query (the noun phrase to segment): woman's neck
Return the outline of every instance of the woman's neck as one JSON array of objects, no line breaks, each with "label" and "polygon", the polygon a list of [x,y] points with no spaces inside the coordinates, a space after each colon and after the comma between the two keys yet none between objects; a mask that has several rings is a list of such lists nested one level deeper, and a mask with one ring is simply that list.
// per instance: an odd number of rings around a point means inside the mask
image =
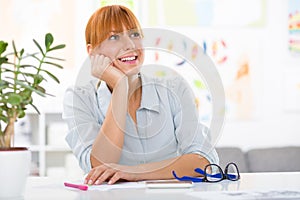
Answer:
[{"label": "woman's neck", "polygon": [[142,87],[141,78],[139,74],[135,74],[137,75],[128,76],[129,94],[129,100],[134,101],[140,100],[141,96]]}]

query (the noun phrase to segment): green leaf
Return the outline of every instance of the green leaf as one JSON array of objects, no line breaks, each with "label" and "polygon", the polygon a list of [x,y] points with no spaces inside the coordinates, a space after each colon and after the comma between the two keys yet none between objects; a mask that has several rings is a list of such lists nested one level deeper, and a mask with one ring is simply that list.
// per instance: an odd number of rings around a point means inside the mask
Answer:
[{"label": "green leaf", "polygon": [[[43,56],[45,55],[41,47],[38,42],[34,39],[33,40],[34,42],[39,49]],[[33,55],[33,57],[34,57],[34,56]],[[36,57],[35,56],[35,58],[36,58]]]},{"label": "green leaf", "polygon": [[25,117],[25,111],[21,109],[22,110],[18,110],[18,118],[22,118]]},{"label": "green leaf", "polygon": [[12,41],[13,48],[14,52],[14,55],[18,58],[19,58],[18,55],[18,51],[17,53],[16,47],[14,41]]},{"label": "green leaf", "polygon": [[37,51],[36,53],[32,53],[28,54],[27,52],[27,55],[22,58],[32,57],[39,54]]},{"label": "green leaf", "polygon": [[60,44],[62,45],[58,45],[48,50],[48,52],[59,49],[65,48],[66,45],[64,44]]},{"label": "green leaf", "polygon": [[36,93],[40,95],[41,96],[45,97],[45,94],[41,92],[33,87],[29,85],[24,84],[22,81],[18,80],[15,82],[19,85],[20,85],[25,88],[30,90],[31,91]]},{"label": "green leaf", "polygon": [[10,72],[14,73],[14,71],[10,69],[4,68],[3,66],[2,71],[3,72]]},{"label": "green leaf", "polygon": [[19,94],[25,98],[27,98],[31,96],[32,92],[31,90],[27,89],[24,90],[20,92],[21,93]]},{"label": "green leaf", "polygon": [[38,67],[31,65],[20,65],[19,68],[29,68],[27,67],[31,68],[38,69]]},{"label": "green leaf", "polygon": [[25,50],[23,49],[21,49],[20,53],[20,57],[22,57],[22,55],[23,55]]},{"label": "green leaf", "polygon": [[45,62],[43,63],[53,65],[59,68],[63,69],[64,68],[60,65],[55,63],[49,62]]},{"label": "green leaf", "polygon": [[8,122],[8,118],[6,116],[2,115],[0,115],[0,120],[6,123]]},{"label": "green leaf", "polygon": [[54,39],[51,33],[47,33],[45,37],[45,41],[46,53],[50,48],[50,47],[52,44],[54,40]]},{"label": "green leaf", "polygon": [[23,102],[22,103],[27,105],[28,104],[32,103],[33,100],[31,96],[28,97],[27,96],[25,100],[24,98],[26,97],[23,97]]},{"label": "green leaf", "polygon": [[9,44],[3,41],[0,41],[0,55],[4,52],[5,52],[8,45]]},{"label": "green leaf", "polygon": [[42,70],[44,69],[40,70],[46,73],[47,73],[48,76],[52,78],[52,79],[58,83],[60,83],[59,79],[54,75],[48,71],[46,70]]},{"label": "green leaf", "polygon": [[22,97],[18,94],[12,93],[11,92],[8,96],[7,102],[14,106],[17,105],[19,105],[22,101]]},{"label": "green leaf", "polygon": [[37,108],[34,104],[30,103],[31,106],[35,109],[38,114],[40,114],[39,110]]},{"label": "green leaf", "polygon": [[34,58],[40,62],[42,60],[40,59],[34,54],[33,55],[29,55],[33,58]]},{"label": "green leaf", "polygon": [[36,89],[44,94],[46,93],[46,91],[43,87],[39,86],[36,86]]},{"label": "green leaf", "polygon": [[0,80],[0,90],[5,89],[3,88],[7,88],[8,84],[6,81],[2,80]]},{"label": "green leaf", "polygon": [[5,57],[0,57],[0,65],[2,65],[2,64],[7,62],[9,60]]},{"label": "green leaf", "polygon": [[34,84],[38,84],[37,85],[41,83],[44,79],[42,75],[38,74],[36,75],[34,75]]},{"label": "green leaf", "polygon": [[[13,88],[8,86],[10,85],[15,85],[13,83],[7,80],[1,80],[4,81],[7,83],[7,88]],[[15,80],[13,78],[7,77],[8,79]]]},{"label": "green leaf", "polygon": [[34,78],[34,76],[37,74],[35,73],[22,73],[24,76]]},{"label": "green leaf", "polygon": [[28,104],[32,102],[32,96],[31,98],[32,91],[28,90],[30,89],[26,89],[22,91],[18,94],[21,96],[22,96],[23,100],[22,104],[23,103]]},{"label": "green leaf", "polygon": [[13,85],[13,83],[9,81],[10,80],[15,80],[14,79],[10,77],[4,77],[8,79],[10,79],[8,80],[1,80],[7,83],[7,88],[9,85]]},{"label": "green leaf", "polygon": [[46,56],[46,58],[57,60],[61,61],[65,61],[65,59],[58,58],[49,56]]}]

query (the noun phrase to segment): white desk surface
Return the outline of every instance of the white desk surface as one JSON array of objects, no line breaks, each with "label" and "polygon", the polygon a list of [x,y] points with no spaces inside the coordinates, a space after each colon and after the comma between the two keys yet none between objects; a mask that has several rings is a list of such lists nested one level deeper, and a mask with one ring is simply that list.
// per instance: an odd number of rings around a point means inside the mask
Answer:
[{"label": "white desk surface", "polygon": [[[63,184],[65,180],[53,179],[45,177],[28,177],[24,198],[26,200],[42,200],[47,199],[56,200],[91,200],[95,199],[102,200],[129,199],[127,200],[140,199],[146,200],[151,199],[164,200],[168,199],[175,200],[184,199],[182,200],[196,199],[200,199],[201,194],[213,191],[220,193],[224,193],[226,191],[250,191],[257,190],[261,191],[276,190],[291,190],[300,192],[300,172],[288,172],[284,173],[241,173],[241,180],[237,181],[231,181],[225,180],[218,183],[197,183],[193,188],[187,189],[131,189],[117,189],[106,191],[97,191],[93,190],[87,191],[83,191],[65,188]],[[191,193],[197,195],[191,195]]]}]

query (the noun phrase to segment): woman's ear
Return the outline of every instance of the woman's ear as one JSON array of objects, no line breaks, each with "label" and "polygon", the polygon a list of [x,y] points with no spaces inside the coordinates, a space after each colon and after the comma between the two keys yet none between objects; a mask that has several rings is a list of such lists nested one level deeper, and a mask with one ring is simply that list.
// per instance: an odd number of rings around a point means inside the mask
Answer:
[{"label": "woman's ear", "polygon": [[86,46],[88,54],[91,55],[93,50],[92,45],[91,44],[87,44]]}]

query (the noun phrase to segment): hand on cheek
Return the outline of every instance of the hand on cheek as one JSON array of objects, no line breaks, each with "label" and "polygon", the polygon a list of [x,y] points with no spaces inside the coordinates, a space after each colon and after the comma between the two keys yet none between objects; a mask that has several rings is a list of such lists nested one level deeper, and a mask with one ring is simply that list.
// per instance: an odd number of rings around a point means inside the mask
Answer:
[{"label": "hand on cheek", "polygon": [[124,78],[125,74],[115,67],[113,63],[110,58],[103,55],[95,54],[96,55],[91,55],[90,60],[91,58],[91,72],[93,76],[99,79],[104,81],[109,85],[112,87],[120,80],[123,78]]},{"label": "hand on cheek", "polygon": [[91,55],[91,72],[94,77],[101,79],[106,70],[112,65],[112,61],[107,57],[103,55],[99,55],[97,54],[95,55]]}]

